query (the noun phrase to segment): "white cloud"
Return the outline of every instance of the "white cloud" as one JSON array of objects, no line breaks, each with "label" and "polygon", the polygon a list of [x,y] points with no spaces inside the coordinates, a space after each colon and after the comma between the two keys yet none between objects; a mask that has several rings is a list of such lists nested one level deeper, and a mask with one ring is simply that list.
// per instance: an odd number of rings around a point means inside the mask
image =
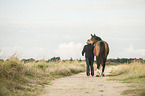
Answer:
[{"label": "white cloud", "polygon": [[39,59],[44,59],[44,56],[46,60],[47,60],[52,57],[54,53],[49,49],[41,47],[33,46],[35,47],[28,47],[28,46],[24,48],[25,47],[17,46],[13,46],[15,47],[7,48],[9,47],[4,47],[0,49],[0,59],[9,59],[12,55],[16,53],[16,54],[19,59],[28,58],[33,58],[38,60]]},{"label": "white cloud", "polygon": [[9,58],[16,53],[17,56],[20,57],[22,56],[23,48],[20,46],[15,46],[10,48],[8,47],[2,47],[0,53],[0,58],[4,59],[8,59]]},{"label": "white cloud", "polygon": [[125,54],[130,56],[130,57],[143,58],[145,59],[145,49],[134,49],[133,45],[128,46],[130,47],[123,49],[125,50]]},{"label": "white cloud", "polygon": [[56,55],[60,56],[62,59],[68,59],[72,57],[74,59],[79,58],[77,59],[81,58],[81,53],[83,45],[82,43],[78,43],[71,42],[67,43],[64,43],[60,44],[56,50],[55,51]]}]

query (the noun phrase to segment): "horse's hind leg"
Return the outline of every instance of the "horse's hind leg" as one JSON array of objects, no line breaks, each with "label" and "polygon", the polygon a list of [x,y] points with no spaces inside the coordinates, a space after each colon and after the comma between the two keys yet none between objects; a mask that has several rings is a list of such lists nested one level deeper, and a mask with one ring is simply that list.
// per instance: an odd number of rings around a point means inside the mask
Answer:
[{"label": "horse's hind leg", "polygon": [[102,74],[100,75],[105,76],[104,72],[105,68],[106,59],[105,59],[102,65],[103,69],[102,67]]},{"label": "horse's hind leg", "polygon": [[[100,67],[100,63],[101,63],[99,59],[98,61],[96,57],[97,62],[96,60],[97,66],[97,72],[99,76],[101,76]],[[96,74],[96,76],[97,76],[97,75]]]},{"label": "horse's hind leg", "polygon": [[104,76],[105,76],[104,72],[105,66],[105,64],[103,64],[102,72],[101,75]]}]

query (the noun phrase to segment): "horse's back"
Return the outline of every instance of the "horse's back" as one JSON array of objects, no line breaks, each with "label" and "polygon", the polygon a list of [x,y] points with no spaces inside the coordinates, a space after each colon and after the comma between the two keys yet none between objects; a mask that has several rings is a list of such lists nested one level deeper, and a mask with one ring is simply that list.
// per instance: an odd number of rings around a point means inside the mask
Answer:
[{"label": "horse's back", "polygon": [[105,56],[106,58],[109,53],[109,47],[107,42],[103,41],[105,45]]},{"label": "horse's back", "polygon": [[95,56],[99,56],[100,48],[100,42],[102,41],[99,41],[95,43],[94,46],[95,46],[94,49],[94,54]]},{"label": "horse's back", "polygon": [[94,49],[94,54],[95,56],[99,56],[100,50],[100,42],[103,42],[105,46],[105,56],[106,58],[109,53],[109,47],[107,43],[108,42],[103,41],[99,41],[97,42],[96,42],[94,46],[95,46]]}]

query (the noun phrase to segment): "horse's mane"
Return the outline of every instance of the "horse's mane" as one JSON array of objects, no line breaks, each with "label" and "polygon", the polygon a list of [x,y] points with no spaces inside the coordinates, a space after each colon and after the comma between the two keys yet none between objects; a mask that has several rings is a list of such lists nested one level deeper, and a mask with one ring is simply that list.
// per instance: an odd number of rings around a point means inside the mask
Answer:
[{"label": "horse's mane", "polygon": [[103,41],[102,40],[100,37],[96,36],[94,36],[95,40],[99,41]]}]

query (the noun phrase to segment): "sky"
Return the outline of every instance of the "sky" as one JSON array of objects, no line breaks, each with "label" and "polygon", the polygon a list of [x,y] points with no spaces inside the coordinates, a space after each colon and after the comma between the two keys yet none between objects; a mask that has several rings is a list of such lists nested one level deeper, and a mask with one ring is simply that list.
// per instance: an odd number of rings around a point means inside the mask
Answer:
[{"label": "sky", "polygon": [[7,59],[15,53],[20,59],[25,58],[33,58],[38,60],[41,59],[49,59],[53,57],[59,57],[62,59],[70,59],[71,57],[74,59],[86,59],[81,54],[83,47],[86,43],[87,40],[91,38],[91,34],[95,34],[100,37],[109,44],[110,52],[108,58],[145,58],[145,0],[0,0],[0,59]]}]

